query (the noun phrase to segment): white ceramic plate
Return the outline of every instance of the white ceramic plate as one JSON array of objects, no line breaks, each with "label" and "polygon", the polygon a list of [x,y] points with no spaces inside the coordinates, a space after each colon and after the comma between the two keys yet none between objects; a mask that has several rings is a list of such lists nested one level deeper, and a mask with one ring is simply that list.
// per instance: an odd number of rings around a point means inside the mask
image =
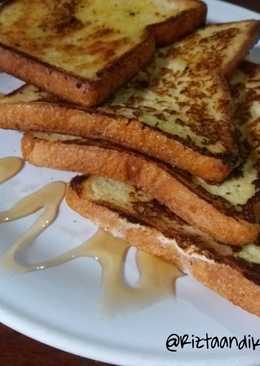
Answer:
[{"label": "white ceramic plate", "polygon": [[[107,318],[101,313],[98,305],[101,291],[101,270],[97,263],[91,259],[78,259],[73,262],[41,272],[25,274],[12,274],[0,269],[0,321],[24,334],[49,345],[80,355],[121,365],[209,365],[228,365],[247,366],[260,365],[260,346],[257,351],[219,350],[193,350],[189,347],[174,353],[167,351],[165,345],[168,335],[172,333],[203,336],[207,333],[211,336],[235,336],[239,337],[250,334],[255,337],[260,337],[260,319],[239,309],[193,280],[187,277],[180,279],[177,286],[177,299],[169,298],[138,312],[123,313],[113,318]],[[58,218],[54,224],[37,239],[33,247],[28,252],[27,257],[34,260],[50,258],[86,240],[95,230],[95,226],[75,214],[63,204]],[[5,209],[22,197],[51,181],[61,179],[68,181],[72,174],[36,168],[27,164],[21,173],[0,187],[0,210]],[[260,18],[258,14],[219,1],[209,0],[209,21],[223,22],[248,18]],[[0,225],[0,256],[7,248],[35,219],[37,215],[12,223]],[[0,156],[20,155],[20,135],[15,132],[0,131]],[[1,73],[0,83],[8,89],[12,88],[13,82]],[[130,263],[129,270],[133,276],[134,268]]]}]

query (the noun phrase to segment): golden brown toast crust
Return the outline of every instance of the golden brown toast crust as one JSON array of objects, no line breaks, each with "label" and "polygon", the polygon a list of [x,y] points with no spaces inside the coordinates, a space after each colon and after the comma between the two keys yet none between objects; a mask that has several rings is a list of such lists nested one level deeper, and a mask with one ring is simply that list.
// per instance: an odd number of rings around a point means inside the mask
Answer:
[{"label": "golden brown toast crust", "polygon": [[[250,35],[256,37],[259,22],[246,21],[219,25],[211,25],[202,29],[176,45],[158,52],[155,64],[144,71],[121,91],[118,96],[122,94],[124,99],[132,85],[133,92],[126,104],[126,108],[121,108],[117,96],[105,106],[94,111],[79,111],[75,107],[57,102],[54,97],[33,99],[27,103],[18,100],[13,104],[12,97],[5,97],[0,104],[0,126],[6,128],[18,128],[24,130],[34,130],[79,135],[83,137],[100,138],[117,143],[134,150],[140,151],[193,174],[214,183],[221,182],[230,171],[236,162],[237,150],[234,141],[233,125],[231,120],[230,101],[230,93],[226,82],[220,74],[225,72],[230,60],[237,59],[240,49],[248,47]],[[180,79],[182,86],[177,88],[178,92],[185,93],[180,98],[175,96],[174,107],[171,101],[167,108],[167,96],[171,100],[171,93],[165,96],[166,100],[160,100],[161,92],[165,93],[165,85],[167,90],[172,89],[174,94],[174,76],[176,71],[163,67],[159,73],[157,64],[173,62],[172,67],[179,67],[174,62],[175,57],[171,58],[171,54],[189,60],[191,47],[194,42],[205,46],[196,46],[205,50],[205,55],[198,58],[203,62],[195,61]],[[166,103],[163,110],[162,106],[153,109],[149,100],[149,95],[153,92],[159,95],[159,101]],[[236,52],[230,54],[230,42],[239,35],[239,40]],[[140,89],[139,81],[151,81],[151,88]],[[164,78],[167,71],[166,83],[156,85],[158,73]],[[229,51],[227,59],[222,60],[220,56],[225,45]],[[146,128],[145,118],[156,118],[156,124],[149,122],[149,129]],[[205,76],[201,77],[201,66],[207,69],[211,77]],[[165,120],[169,130],[171,124],[171,133],[165,131],[160,125],[165,126]],[[212,45],[218,50],[219,55],[211,51]],[[148,93],[148,99],[140,100],[142,95]],[[211,98],[212,90],[217,90],[215,98]],[[203,81],[207,81],[208,88],[204,87],[202,93]],[[143,115],[148,107],[148,117]],[[23,89],[31,88],[30,84]],[[210,104],[210,109],[204,107]],[[224,46],[222,40],[225,35]],[[191,83],[187,82],[192,77]],[[143,106],[143,102],[149,104]],[[123,112],[127,109],[131,112]],[[32,106],[31,101],[36,103]],[[167,55],[163,56],[166,51]]]},{"label": "golden brown toast crust", "polygon": [[154,52],[156,42],[158,42],[158,46],[167,44],[175,41],[191,32],[205,22],[207,10],[206,5],[200,1],[196,1],[196,7],[192,7],[190,11],[189,10],[181,12],[178,15],[160,23],[149,26],[145,33],[147,34],[139,44],[99,72],[96,80],[88,80],[56,67],[43,62],[10,46],[0,43],[0,69],[1,69],[41,88],[72,102],[86,106],[93,106],[99,104],[113,93],[118,88],[137,73],[151,58]]},{"label": "golden brown toast crust", "polygon": [[[200,29],[188,37],[170,47],[158,51],[154,61],[151,65],[141,72],[110,101],[101,110],[129,117],[137,117],[144,123],[173,134],[183,139],[192,141],[194,145],[210,152],[219,153],[235,154],[231,106],[230,90],[223,76],[228,70],[230,63],[237,64],[242,50],[248,51],[252,41],[257,39],[260,26],[260,22],[254,21],[245,21],[211,25]],[[200,136],[204,138],[201,144]]]},{"label": "golden brown toast crust", "polygon": [[33,84],[58,96],[69,101],[86,106],[93,106],[99,104],[110,95],[113,91],[121,86],[125,82],[132,77],[144,66],[150,61],[155,49],[154,39],[148,36],[142,43],[138,45],[130,52],[121,57],[117,62],[112,65],[110,69],[104,70],[101,77],[95,81],[88,81],[61,70],[56,67],[48,65],[11,48],[0,44],[0,68],[4,71],[21,79],[29,83]]},{"label": "golden brown toast crust", "polygon": [[[198,250],[188,241],[187,245],[177,237],[176,240],[170,239],[154,228],[146,225],[133,223],[118,213],[101,205],[97,205],[82,197],[79,190],[81,189],[81,182],[76,183],[74,179],[74,183],[68,187],[66,198],[68,205],[84,217],[92,220],[97,224],[114,235],[125,239],[132,245],[137,247],[142,250],[154,255],[159,256],[168,261],[178,265],[184,272],[189,274],[209,288],[215,291],[236,305],[260,317],[260,288],[259,283],[250,278],[244,273],[242,267],[233,265],[222,259],[214,257],[210,251],[205,251]],[[78,185],[77,189],[74,184]],[[218,280],[222,278],[226,280]]]},{"label": "golden brown toast crust", "polygon": [[228,157],[209,156],[204,152],[198,151],[170,135],[144,125],[137,120],[130,120],[126,118],[118,116],[112,116],[102,113],[79,110],[72,106],[59,103],[45,102],[41,101],[28,103],[9,103],[6,96],[6,103],[0,104],[0,128],[12,129],[16,129],[24,131],[40,131],[67,134],[83,137],[98,138],[107,140],[135,150],[157,158],[171,165],[187,171],[194,175],[215,183],[223,181],[233,166],[233,161],[229,161]]},{"label": "golden brown toast crust", "polygon": [[[184,42],[180,43],[180,47],[177,47],[176,54],[177,57],[181,56],[185,58],[187,52],[186,49],[195,49],[197,42],[201,43],[200,46],[204,54],[200,64],[196,65],[196,72],[207,70],[209,72],[213,70],[218,70],[220,74],[224,75],[227,78],[232,77],[236,69],[248,54],[249,50],[258,42],[260,35],[260,20],[244,20],[235,22],[211,24],[207,26],[210,31],[211,28],[215,30],[215,34],[210,36],[208,42],[202,41],[199,36],[203,28],[196,33],[192,34],[184,39]],[[211,57],[207,57],[207,49],[210,43],[210,38],[213,38],[213,43],[215,48],[211,50]],[[243,39],[232,44],[233,40],[237,37],[240,31]],[[231,46],[233,47],[232,52],[232,57],[224,54]],[[222,29],[222,28],[228,25],[228,29]],[[239,27],[247,27],[243,29]]]},{"label": "golden brown toast crust", "polygon": [[[182,112],[177,113],[176,121],[168,116],[175,115],[175,109],[171,110],[165,114],[160,108],[148,113],[149,119],[154,115],[157,119],[157,125],[146,128],[139,113],[142,109],[142,105],[133,106],[133,116],[124,116],[124,112],[120,113],[120,107],[110,102],[104,108],[99,108],[95,111],[80,111],[69,105],[56,104],[52,103],[51,96],[48,102],[54,104],[49,106],[43,98],[39,99],[35,105],[17,102],[9,106],[8,95],[0,106],[0,127],[9,128],[17,128],[25,130],[34,130],[66,133],[94,138],[102,138],[160,159],[165,162],[182,169],[186,170],[192,174],[214,183],[221,182],[231,170],[236,162],[237,150],[234,144],[233,127],[230,118],[230,93],[225,81],[222,76],[215,73],[225,73],[228,63],[221,59],[210,51],[208,54],[205,50],[205,63],[196,62],[191,68],[194,82],[177,89],[184,92],[186,99],[181,98],[177,104],[177,110],[187,109],[187,115],[182,120]],[[250,21],[245,22],[227,23],[223,25],[212,25],[202,29],[176,45],[167,51],[183,58],[188,57],[189,53],[184,46],[191,48],[190,42],[205,43],[206,50],[213,43],[221,54],[222,40],[219,33],[229,37],[224,44],[229,48],[231,40],[239,34],[242,39],[238,42],[239,46],[236,52],[239,53],[241,48],[247,47],[250,33],[256,36],[259,23]],[[201,88],[197,87],[198,82],[203,85],[205,78],[196,80],[196,73],[201,74],[201,70],[196,69],[202,65],[214,73],[201,94]],[[185,124],[186,117],[187,128],[192,130],[201,141],[201,147],[195,143],[190,135],[185,138],[178,135],[174,128],[182,130],[181,124]],[[211,88],[218,90],[215,103],[206,111],[205,104],[211,100]],[[164,120],[173,125],[173,133],[167,133],[158,127]],[[210,152],[207,147],[209,144],[216,148],[223,152]],[[141,74],[148,74],[148,78],[156,82],[146,69]],[[137,84],[137,95],[133,94],[133,99],[139,99],[138,88]],[[170,75],[168,82],[171,86],[174,79]],[[155,89],[155,94],[160,92],[163,86]],[[123,95],[128,93],[128,86],[122,91]],[[210,98],[203,98],[208,91]],[[131,101],[125,105],[131,109]],[[228,60],[235,57],[232,52]],[[119,107],[118,113],[112,109]],[[171,57],[166,58],[165,62],[169,62]],[[215,117],[215,112],[219,112],[219,116]],[[135,80],[128,85],[135,85]],[[151,90],[155,87],[152,81]],[[169,66],[167,73],[171,70]],[[166,51],[162,50],[158,54]],[[236,53],[235,58],[238,62]],[[163,73],[167,71],[162,69]]]},{"label": "golden brown toast crust", "polygon": [[248,54],[248,50],[249,50],[258,42],[260,35],[260,21],[256,21],[254,26],[251,29],[246,43],[239,49],[237,53],[237,57],[228,63],[225,67],[224,75],[229,78],[232,77],[233,74],[236,69],[240,64],[242,60],[246,58]]},{"label": "golden brown toast crust", "polygon": [[230,216],[199,195],[177,178],[169,171],[157,163],[132,152],[109,148],[107,143],[104,147],[96,142],[90,142],[77,140],[67,141],[48,141],[34,136],[28,133],[24,137],[22,141],[22,149],[24,158],[33,164],[40,166],[45,166],[60,169],[107,177],[117,180],[129,183],[149,193],[160,202],[166,206],[182,219],[214,237],[218,241],[232,245],[243,245],[256,240],[259,232],[259,226],[236,216]]},{"label": "golden brown toast crust", "polygon": [[243,124],[244,120],[247,120],[247,124],[248,142],[254,149],[257,157],[258,163],[258,169],[260,173],[260,65],[249,62],[243,62],[240,68],[240,74],[242,79],[242,83],[245,88],[241,88],[241,80],[238,79],[232,86],[232,92],[235,98],[242,98],[243,102],[241,108],[237,112],[237,118],[239,123]]}]

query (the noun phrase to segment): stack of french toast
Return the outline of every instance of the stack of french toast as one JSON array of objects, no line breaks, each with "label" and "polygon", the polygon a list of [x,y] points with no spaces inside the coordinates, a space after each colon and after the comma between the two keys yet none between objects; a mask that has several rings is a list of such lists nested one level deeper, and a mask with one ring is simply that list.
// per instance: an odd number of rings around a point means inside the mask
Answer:
[{"label": "stack of french toast", "polygon": [[83,173],[71,180],[66,197],[68,205],[83,216],[90,219],[115,236],[126,239],[130,244],[175,264],[183,271],[245,310],[260,316],[260,179],[260,65],[246,61],[246,56],[260,38],[260,21],[250,20],[220,24],[206,24],[207,6],[200,0],[136,0],[123,2],[118,0],[61,1],[15,0],[5,2],[0,9],[0,69],[25,81],[25,85],[11,93],[0,97],[0,128],[25,131],[21,143],[24,159],[35,165]]}]

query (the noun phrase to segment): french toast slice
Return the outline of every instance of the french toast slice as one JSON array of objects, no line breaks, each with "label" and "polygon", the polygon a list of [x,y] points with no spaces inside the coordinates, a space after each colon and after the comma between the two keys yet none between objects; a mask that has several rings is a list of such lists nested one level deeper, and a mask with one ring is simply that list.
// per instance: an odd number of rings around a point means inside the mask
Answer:
[{"label": "french toast slice", "polygon": [[[219,185],[211,185],[199,178],[190,176],[172,169],[158,161],[151,159],[107,142],[87,139],[64,135],[32,134],[25,134],[22,143],[23,154],[26,160],[36,165],[44,166],[102,176],[129,183],[147,192],[171,210],[185,221],[207,233],[220,242],[232,245],[244,245],[257,240],[259,229],[256,214],[259,197],[259,173],[256,168],[258,163],[255,153],[255,147],[250,144],[247,131],[251,116],[247,113],[240,113],[241,117],[238,123],[240,133],[243,137],[243,150],[241,154],[242,162],[232,173],[228,179]],[[243,108],[244,101],[249,106],[249,102],[252,91],[248,86],[250,76],[241,79],[238,85],[236,81],[242,72],[242,68],[234,77],[232,84],[234,109],[240,112]],[[241,91],[241,97],[234,97],[237,89]]]},{"label": "french toast slice", "polygon": [[134,80],[124,87],[108,102],[103,106],[94,110],[83,110],[75,106],[59,102],[52,96],[29,85],[0,99],[0,127],[68,134],[83,137],[97,138],[110,141],[157,158],[171,165],[187,171],[208,181],[221,182],[230,171],[236,162],[237,150],[234,141],[234,128],[232,119],[230,94],[228,86],[222,75],[228,76],[258,36],[259,22],[251,21],[243,21],[234,23],[207,26],[173,46],[158,51],[154,61],[145,71],[140,72]]},{"label": "french toast slice", "polygon": [[148,194],[129,185],[124,183],[105,178],[90,176],[79,176],[72,180],[67,190],[66,199],[69,206],[81,215],[93,221],[104,229],[110,232],[116,237],[125,239],[132,245],[151,254],[162,257],[166,261],[176,264],[183,272],[188,274],[233,303],[260,317],[260,246],[252,245],[239,250],[231,246],[222,245],[192,226],[184,222]]},{"label": "french toast slice", "polygon": [[[231,182],[231,188],[225,181],[224,192],[226,196],[224,200],[220,195],[207,193],[208,188],[206,182],[202,188],[202,182],[189,176],[184,176],[158,161],[152,160],[147,157],[107,142],[88,139],[81,139],[74,136],[55,134],[33,133],[26,133],[22,140],[22,152],[25,160],[37,166],[42,166],[59,169],[106,177],[131,184],[147,192],[179,216],[184,220],[206,232],[221,242],[240,246],[256,240],[259,233],[259,225],[255,222],[255,218],[251,204],[251,200],[256,195],[257,189],[254,184],[255,175],[251,174],[246,187],[246,191],[242,198],[244,200],[234,204],[232,200],[234,191],[239,183],[239,179],[243,180],[243,175]],[[229,197],[228,191],[231,192],[231,201],[228,201]],[[255,168],[250,165],[251,170]]]},{"label": "french toast slice", "polygon": [[48,0],[44,1],[36,0],[10,0],[4,2],[0,9],[0,68],[5,71],[74,103],[90,106],[99,104],[108,97],[121,85],[135,74],[151,59],[156,46],[169,44],[188,34],[205,22],[207,8],[205,4],[199,0],[163,0],[159,2],[155,0],[133,0],[129,1],[111,0],[104,1],[100,0]]},{"label": "french toast slice", "polygon": [[240,66],[240,71],[237,76],[233,81],[232,86],[232,93],[234,97],[238,98],[242,101],[241,106],[242,108],[238,110],[237,116],[236,116],[241,125],[245,119],[247,119],[246,130],[246,134],[248,137],[249,142],[254,148],[258,163],[257,167],[260,172],[260,65],[254,64],[250,62],[245,62]]},{"label": "french toast slice", "polygon": [[173,135],[145,125],[137,118],[130,119],[120,115],[106,113],[96,110],[90,111],[64,103],[54,96],[41,90],[34,86],[28,84],[5,96],[0,96],[0,128],[9,129],[15,129],[23,131],[37,131],[66,134],[80,137],[101,139],[106,141],[110,141],[120,145],[159,159],[171,165],[187,171],[208,181],[213,182],[218,182],[223,181],[234,165],[234,158],[235,154],[228,156],[208,154],[181,141]]}]

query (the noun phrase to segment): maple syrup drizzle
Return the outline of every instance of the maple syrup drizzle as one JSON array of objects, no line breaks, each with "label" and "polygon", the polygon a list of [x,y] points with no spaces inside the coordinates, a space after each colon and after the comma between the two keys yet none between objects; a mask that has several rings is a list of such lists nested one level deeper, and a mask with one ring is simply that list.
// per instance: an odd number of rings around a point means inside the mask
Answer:
[{"label": "maple syrup drizzle", "polygon": [[[93,257],[99,262],[102,267],[103,276],[103,292],[101,304],[104,312],[109,315],[113,315],[123,310],[134,309],[139,309],[156,302],[163,298],[174,294],[175,282],[177,278],[181,276],[181,272],[173,265],[169,264],[158,258],[140,251],[137,252],[137,260],[140,271],[140,277],[136,286],[132,287],[126,284],[124,273],[125,257],[130,247],[128,243],[109,234],[99,229],[93,237],[77,247],[51,260],[45,261],[30,265],[25,265],[17,262],[16,257],[17,252],[25,248],[24,243],[16,243],[5,255],[3,259],[3,264],[7,269],[18,272],[29,272],[43,270],[61,265],[81,257]],[[30,237],[30,240],[35,238]]]},{"label": "maple syrup drizzle", "polygon": [[6,158],[1,158],[0,161],[0,183],[2,183],[16,175],[22,168],[24,164],[23,160],[19,158],[15,157],[8,157]]},{"label": "maple syrup drizzle", "polygon": [[15,256],[18,252],[29,246],[35,238],[53,222],[57,215],[59,207],[65,193],[66,184],[62,182],[55,182],[49,184],[19,201],[14,207],[9,210],[0,213],[0,224],[6,222],[12,221],[30,215],[43,208],[44,210],[42,214],[31,227],[28,231],[21,235],[4,255],[1,261],[9,267],[16,271],[24,271],[23,266],[16,261]]},{"label": "maple syrup drizzle", "polygon": [[0,213],[0,224],[6,222],[17,220],[32,214],[41,209],[45,210],[36,221],[6,252],[1,259],[3,266],[7,269],[16,272],[29,272],[43,270],[61,265],[80,257],[93,257],[99,262],[102,267],[103,275],[103,290],[102,305],[103,309],[106,313],[111,315],[130,308],[142,308],[159,300],[164,297],[174,293],[174,287],[176,279],[181,276],[181,272],[173,265],[167,263],[158,258],[137,250],[136,258],[140,274],[139,281],[135,287],[129,286],[126,282],[124,274],[125,259],[130,246],[126,241],[117,238],[99,229],[94,236],[79,246],[67,252],[48,261],[39,262],[35,264],[24,264],[17,260],[17,255],[23,250],[30,246],[35,239],[55,220],[62,200],[65,194],[66,184],[62,182],[55,182],[47,185],[19,201],[14,207],[9,210]]}]

